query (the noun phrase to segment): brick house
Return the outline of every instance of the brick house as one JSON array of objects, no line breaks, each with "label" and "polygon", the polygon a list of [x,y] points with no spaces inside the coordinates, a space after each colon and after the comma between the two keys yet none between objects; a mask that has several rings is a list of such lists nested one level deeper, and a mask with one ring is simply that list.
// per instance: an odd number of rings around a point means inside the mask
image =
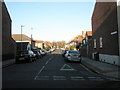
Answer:
[{"label": "brick house", "polygon": [[92,17],[92,34],[93,32],[92,40],[93,38],[92,43],[92,57],[94,60],[94,53],[97,52],[99,53],[99,60],[105,62],[118,65],[119,55],[118,33],[118,29],[117,14],[117,3],[115,2],[96,2],[94,9],[94,11]]},{"label": "brick house", "polygon": [[36,41],[35,45],[37,48],[41,48],[42,50],[43,46],[44,41],[38,40],[34,40]]},{"label": "brick house", "polygon": [[[26,43],[28,42],[28,46],[31,46],[32,45],[32,49],[35,48],[35,41],[29,37],[23,34],[13,34],[12,37],[16,41],[17,44],[21,43],[22,41],[23,45],[27,45],[25,44]],[[21,38],[21,36],[23,37]],[[31,42],[32,41],[32,43]],[[22,39],[22,40],[21,40]],[[24,46],[23,47],[24,47]],[[30,48],[30,47],[29,48]]]},{"label": "brick house", "polygon": [[9,13],[6,6],[4,2],[3,1],[1,5],[0,3],[1,6],[2,4],[2,60],[10,59],[15,58],[16,48],[16,44],[12,37],[11,36],[11,25],[12,21],[10,17]]},{"label": "brick house", "polygon": [[80,47],[80,51],[82,56],[91,58],[91,49],[92,45],[91,47],[92,43],[91,45],[92,35],[92,31],[82,31],[83,40],[82,41]]}]

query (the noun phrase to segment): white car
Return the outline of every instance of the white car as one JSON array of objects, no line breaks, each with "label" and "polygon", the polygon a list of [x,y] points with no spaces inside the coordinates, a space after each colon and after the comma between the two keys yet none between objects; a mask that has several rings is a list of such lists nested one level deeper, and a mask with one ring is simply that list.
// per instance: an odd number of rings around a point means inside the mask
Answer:
[{"label": "white car", "polygon": [[41,55],[43,56],[47,53],[46,52],[45,50],[40,50]]},{"label": "white car", "polygon": [[73,61],[77,61],[81,62],[81,56],[80,52],[71,50],[70,50],[66,51],[66,53],[64,59],[66,60]]}]

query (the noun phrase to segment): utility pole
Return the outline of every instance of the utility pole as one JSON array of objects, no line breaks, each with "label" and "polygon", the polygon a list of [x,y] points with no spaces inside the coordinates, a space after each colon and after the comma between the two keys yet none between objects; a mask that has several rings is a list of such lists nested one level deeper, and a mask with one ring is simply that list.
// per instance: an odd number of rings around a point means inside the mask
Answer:
[{"label": "utility pole", "polygon": [[33,28],[31,26],[31,51],[32,49],[32,32]]},{"label": "utility pole", "polygon": [[21,25],[21,52],[23,50],[22,41],[22,27],[23,27],[25,26]]}]

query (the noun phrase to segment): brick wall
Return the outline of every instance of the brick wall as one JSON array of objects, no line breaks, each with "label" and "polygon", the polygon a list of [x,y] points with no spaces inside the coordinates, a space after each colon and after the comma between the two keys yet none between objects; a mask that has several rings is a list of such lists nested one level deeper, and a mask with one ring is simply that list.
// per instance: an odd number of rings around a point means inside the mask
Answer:
[{"label": "brick wall", "polygon": [[[96,52],[96,51],[103,54],[116,55],[117,55],[119,54],[118,49],[118,34],[111,35],[112,32],[118,31],[117,15],[117,6],[116,8],[117,4],[114,2],[97,2],[95,6],[94,12],[92,18],[92,25],[93,35],[93,39],[96,39],[97,43],[97,47],[95,49],[93,48],[93,51],[91,52]],[[103,40],[103,46],[104,47],[100,48],[100,37],[104,38],[103,39],[102,42]],[[95,42],[91,42],[93,43]],[[95,44],[91,44],[93,45]],[[93,46],[91,46],[93,47],[95,47]]]},{"label": "brick wall", "polygon": [[10,59],[15,57],[15,54],[16,50],[15,52],[16,45],[14,40],[12,39],[11,34],[11,22],[12,22],[9,14],[6,7],[4,1],[2,4],[2,60]]},{"label": "brick wall", "polygon": [[115,7],[116,9],[116,2],[96,2],[94,9],[94,11],[92,17],[92,29],[93,33],[99,28],[104,21],[109,15],[113,10]]}]

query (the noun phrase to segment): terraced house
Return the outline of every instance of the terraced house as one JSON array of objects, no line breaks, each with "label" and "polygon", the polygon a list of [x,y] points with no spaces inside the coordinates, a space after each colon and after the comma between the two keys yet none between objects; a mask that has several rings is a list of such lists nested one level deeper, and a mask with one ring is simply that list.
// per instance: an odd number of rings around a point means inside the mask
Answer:
[{"label": "terraced house", "polygon": [[15,57],[16,49],[16,44],[12,37],[11,32],[11,27],[12,21],[6,6],[4,2],[0,2],[1,4],[0,3],[1,6],[0,7],[2,7],[2,60],[4,60],[11,59]]},{"label": "terraced house", "polygon": [[118,20],[118,14],[117,10],[118,10],[117,6],[117,2],[96,2],[94,10],[92,17],[92,31],[93,35],[92,38],[93,42],[92,47],[93,47],[92,52],[92,57],[94,60],[94,53],[97,52],[99,53],[99,60],[105,62],[117,65],[119,65],[119,38],[120,36],[118,36],[119,34],[118,25],[119,27]]}]

